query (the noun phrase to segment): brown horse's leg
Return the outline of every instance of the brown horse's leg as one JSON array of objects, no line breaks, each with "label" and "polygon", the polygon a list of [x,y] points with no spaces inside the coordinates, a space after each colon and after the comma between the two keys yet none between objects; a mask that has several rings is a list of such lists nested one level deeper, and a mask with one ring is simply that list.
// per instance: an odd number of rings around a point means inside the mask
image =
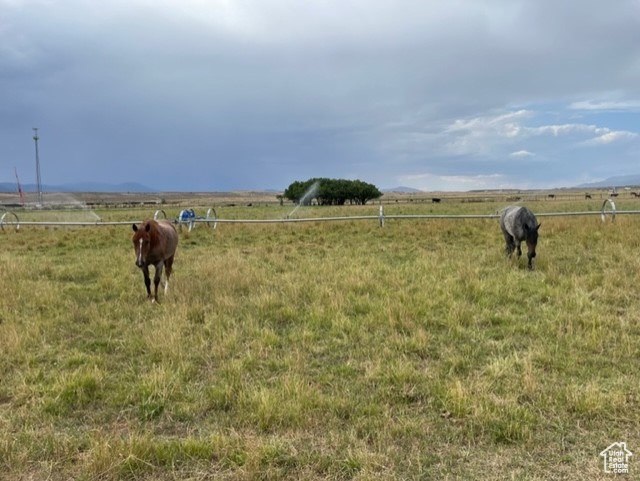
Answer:
[{"label": "brown horse's leg", "polygon": [[148,266],[145,265],[142,269],[144,278],[145,285],[148,297],[149,298],[151,297],[151,293],[150,286],[151,282],[150,279]]},{"label": "brown horse's leg", "polygon": [[164,292],[166,296],[168,289],[169,281],[172,271],[172,266],[174,258],[174,256],[172,256],[165,260],[165,285]]},{"label": "brown horse's leg", "polygon": [[154,299],[157,303],[158,301],[158,295],[157,297],[158,286],[160,282],[160,278],[162,273],[163,267],[163,263],[161,262],[157,264],[156,264],[155,268],[154,283]]}]

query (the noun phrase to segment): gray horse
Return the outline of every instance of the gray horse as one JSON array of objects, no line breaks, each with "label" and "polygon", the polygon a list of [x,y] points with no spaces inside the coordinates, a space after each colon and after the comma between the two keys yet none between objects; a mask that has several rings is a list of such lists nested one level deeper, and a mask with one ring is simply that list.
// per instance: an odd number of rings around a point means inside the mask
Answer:
[{"label": "gray horse", "polygon": [[528,252],[528,268],[532,270],[532,260],[536,255],[536,248],[540,224],[538,224],[535,216],[528,208],[520,206],[509,206],[502,210],[500,218],[500,226],[505,239],[506,245],[505,251],[509,258],[515,249],[519,258],[522,253],[520,245],[523,240],[526,241]]}]

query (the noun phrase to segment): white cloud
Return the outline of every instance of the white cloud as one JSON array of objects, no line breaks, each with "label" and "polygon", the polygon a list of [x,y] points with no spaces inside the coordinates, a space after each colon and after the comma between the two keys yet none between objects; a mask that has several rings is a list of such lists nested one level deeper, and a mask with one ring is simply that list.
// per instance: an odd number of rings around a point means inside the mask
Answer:
[{"label": "white cloud", "polygon": [[512,184],[512,180],[508,179],[505,175],[496,173],[492,174],[466,175],[440,175],[429,173],[421,173],[419,174],[411,174],[401,175],[397,178],[401,184],[427,191],[464,191],[480,189],[490,189],[511,188]]},{"label": "white cloud", "polygon": [[561,125],[549,125],[526,129],[529,134],[541,136],[550,134],[557,137],[573,135],[574,137],[590,137],[580,141],[578,138],[576,145],[598,145],[609,144],[620,141],[636,138],[639,134],[624,130],[612,130],[606,127],[599,127],[594,125],[580,124],[563,124]]},{"label": "white cloud", "polygon": [[532,157],[536,154],[534,154],[526,150],[518,150],[520,151],[515,151],[508,154],[512,157],[521,158],[528,157]]},{"label": "white cloud", "polygon": [[457,119],[445,129],[445,132],[453,133],[458,132],[465,131],[477,133],[480,132],[494,132],[509,137],[514,137],[519,133],[521,120],[534,116],[532,111],[522,109],[517,111],[496,114],[467,119]]},{"label": "white cloud", "polygon": [[593,180],[593,177],[585,177],[584,173],[570,172],[568,176],[551,180],[531,177],[523,177],[498,173],[470,175],[442,175],[424,172],[426,173],[400,175],[396,179],[399,184],[425,191],[459,191],[482,190],[495,190],[499,189],[510,190],[520,190],[565,187],[575,185]]},{"label": "white cloud", "polygon": [[523,134],[523,121],[533,116],[534,112],[527,110],[519,110],[511,112],[502,112],[491,115],[456,120],[445,127],[439,134],[442,152],[449,155],[470,155],[474,156],[483,155],[491,155],[500,145],[511,143]]},{"label": "white cloud", "polygon": [[527,128],[527,133],[531,135],[546,135],[550,134],[556,137],[564,135],[584,133],[588,134],[597,133],[598,129],[595,125],[574,124],[548,125],[539,126],[537,127]]},{"label": "white cloud", "polygon": [[590,124],[574,123],[541,125],[533,127],[526,126],[526,120],[535,120],[541,113],[530,110],[519,110],[517,111],[467,119],[458,119],[443,129],[442,135],[451,135],[454,139],[451,145],[460,153],[467,150],[485,151],[479,144],[494,144],[499,142],[508,143],[518,139],[525,139],[537,136],[551,135],[557,137],[573,135],[590,137],[596,135],[600,143],[607,143],[622,139],[634,138],[637,134],[627,131],[615,131],[608,128]]},{"label": "white cloud", "polygon": [[[403,119],[406,121],[386,124],[387,130],[379,137],[386,155],[396,155],[402,165],[412,162],[426,161],[440,176],[439,180],[445,184],[452,184],[451,179],[445,178],[445,174],[468,173],[486,174],[489,169],[507,172],[516,179],[519,175],[513,162],[509,167],[507,159],[517,159],[521,162],[544,162],[551,167],[543,170],[536,169],[535,175],[542,176],[561,170],[574,171],[579,169],[569,167],[575,157],[583,161],[580,170],[588,162],[601,162],[595,158],[587,161],[583,150],[572,157],[574,150],[591,146],[620,144],[638,137],[635,133],[587,123],[539,123],[550,116],[548,110],[537,111],[530,108],[510,111],[495,112],[479,116],[463,117],[441,124],[418,118]],[[566,111],[559,110],[552,116],[556,118],[570,117]],[[452,183],[459,187],[463,184],[461,178]],[[562,152],[562,162],[553,162]],[[474,185],[480,185],[478,178],[473,178]]]},{"label": "white cloud", "polygon": [[586,145],[601,145],[610,144],[615,142],[633,139],[637,137],[639,134],[627,131],[607,131],[607,132],[585,142]]},{"label": "white cloud", "polygon": [[[536,148],[542,148],[541,142],[545,143],[547,149],[551,149],[554,142],[567,146],[574,145],[602,145],[635,138],[637,134],[629,131],[617,130],[590,124],[572,123],[530,126],[526,124],[535,122],[542,113],[523,109],[516,111],[456,120],[443,128],[437,134],[412,134],[411,140],[418,142],[434,142],[433,149],[444,155],[467,156],[477,157],[482,156],[498,157],[502,155],[508,155],[512,157],[531,157],[535,155],[527,148],[513,149],[514,147],[529,143]],[[557,140],[546,140],[542,138],[550,136]]]},{"label": "white cloud", "polygon": [[627,101],[603,101],[588,100],[584,101],[574,102],[569,105],[569,109],[576,110],[599,111],[611,111],[640,110],[640,101],[629,100]]}]

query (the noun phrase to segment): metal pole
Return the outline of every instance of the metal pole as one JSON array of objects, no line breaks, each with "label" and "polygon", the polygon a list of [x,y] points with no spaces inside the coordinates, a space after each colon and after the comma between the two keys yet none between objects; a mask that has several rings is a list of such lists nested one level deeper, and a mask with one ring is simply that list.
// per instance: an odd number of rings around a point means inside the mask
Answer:
[{"label": "metal pole", "polygon": [[39,141],[38,132],[38,128],[33,128],[34,134],[33,138],[35,142],[36,169],[36,177],[38,197],[37,196],[38,201],[38,205],[41,206],[42,204],[42,190],[40,168],[39,156],[38,145],[38,139]]}]

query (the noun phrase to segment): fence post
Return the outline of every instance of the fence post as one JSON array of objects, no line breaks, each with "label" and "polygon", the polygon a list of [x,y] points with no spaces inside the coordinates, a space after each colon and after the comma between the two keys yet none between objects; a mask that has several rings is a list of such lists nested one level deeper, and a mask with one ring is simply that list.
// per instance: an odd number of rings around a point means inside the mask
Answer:
[{"label": "fence post", "polygon": [[384,225],[384,219],[383,206],[384,205],[380,204],[379,209],[379,217],[378,215],[379,222],[379,227],[383,227]]}]

